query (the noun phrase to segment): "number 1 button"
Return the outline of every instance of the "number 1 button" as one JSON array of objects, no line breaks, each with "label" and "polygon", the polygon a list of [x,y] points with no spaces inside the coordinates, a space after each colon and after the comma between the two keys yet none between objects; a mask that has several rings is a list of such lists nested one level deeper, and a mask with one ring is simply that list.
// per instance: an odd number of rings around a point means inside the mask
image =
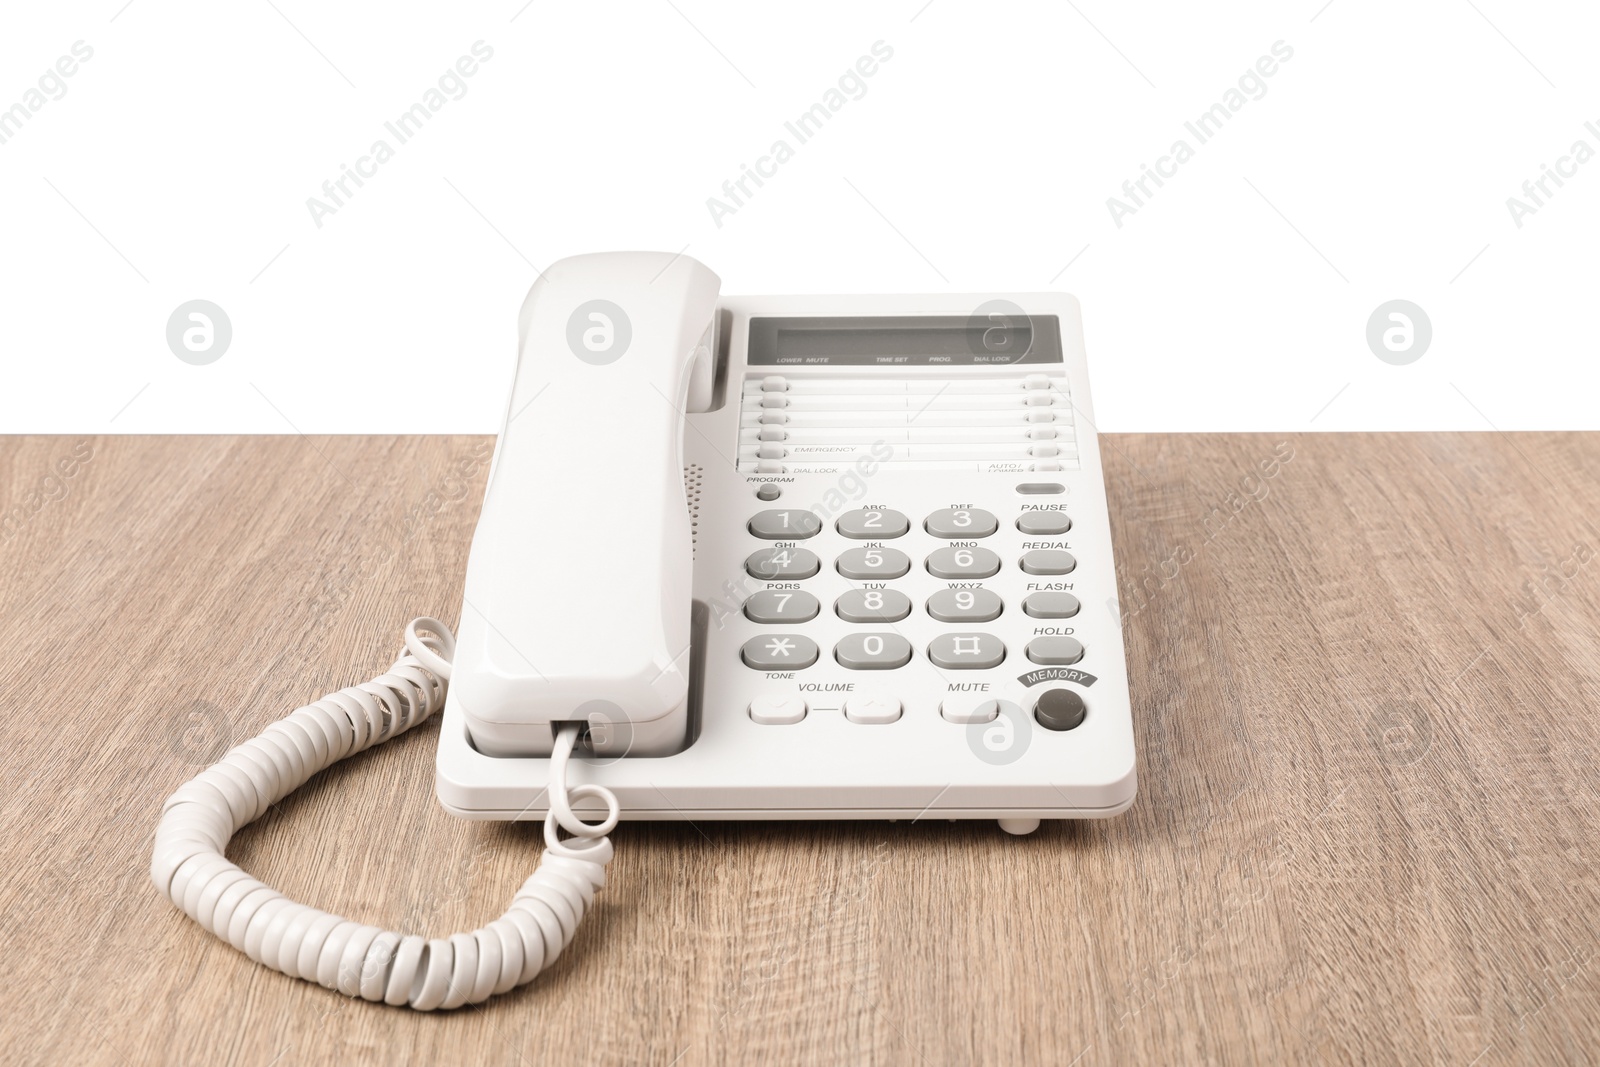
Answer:
[{"label": "number 1 button", "polygon": [[759,512],[748,523],[749,532],[759,538],[770,540],[802,539],[816,536],[821,531],[821,519],[811,511],[796,509],[773,509]]}]

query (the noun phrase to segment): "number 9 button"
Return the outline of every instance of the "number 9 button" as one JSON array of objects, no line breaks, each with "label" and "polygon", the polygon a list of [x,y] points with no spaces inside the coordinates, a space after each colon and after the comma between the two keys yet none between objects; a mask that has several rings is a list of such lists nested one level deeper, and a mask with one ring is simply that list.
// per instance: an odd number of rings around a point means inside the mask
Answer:
[{"label": "number 9 button", "polygon": [[986,622],[997,618],[1003,610],[1003,602],[999,595],[989,589],[945,589],[937,592],[927,600],[926,609],[929,615],[940,622]]}]

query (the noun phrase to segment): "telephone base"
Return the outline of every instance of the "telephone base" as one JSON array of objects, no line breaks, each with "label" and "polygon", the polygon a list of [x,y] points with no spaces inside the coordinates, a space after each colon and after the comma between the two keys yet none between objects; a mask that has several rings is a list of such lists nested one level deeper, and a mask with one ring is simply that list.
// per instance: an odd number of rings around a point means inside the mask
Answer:
[{"label": "telephone base", "polygon": [[[747,715],[706,716],[697,740],[683,751],[666,757],[573,758],[568,767],[570,784],[601,783],[617,795],[622,821],[868,820],[999,820],[1002,828],[1015,835],[1033,831],[1042,819],[1091,819],[1118,816],[1133,803],[1137,782],[1131,751],[1125,765],[1069,774],[1040,748],[1004,767],[973,759],[959,730],[941,752],[920,735],[935,736],[949,724],[936,719],[919,732],[910,721],[874,729],[903,731],[904,749],[925,751],[926,759],[881,759],[851,738],[863,727],[839,717],[812,716],[785,735],[751,730]],[[444,809],[461,818],[482,821],[538,821],[547,814],[548,759],[489,756],[472,746],[463,715],[451,697],[442,715],[435,787]],[[584,819],[600,819],[605,811],[592,802],[573,805]],[[751,742],[766,735],[770,752]]]}]

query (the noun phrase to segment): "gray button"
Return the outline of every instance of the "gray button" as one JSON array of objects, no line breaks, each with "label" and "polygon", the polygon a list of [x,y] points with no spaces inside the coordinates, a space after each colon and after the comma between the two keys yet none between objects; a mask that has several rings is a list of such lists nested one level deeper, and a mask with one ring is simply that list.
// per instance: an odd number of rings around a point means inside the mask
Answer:
[{"label": "gray button", "polygon": [[926,531],[933,536],[948,538],[986,537],[994,533],[998,525],[996,518],[992,513],[979,509],[942,509],[929,515],[924,524]]},{"label": "gray button", "polygon": [[798,579],[811,577],[820,570],[820,560],[816,554],[804,549],[794,548],[772,548],[759,550],[748,557],[745,564],[747,572],[753,577],[762,580]]},{"label": "gray button", "polygon": [[946,669],[989,669],[997,666],[1004,660],[1006,652],[1004,643],[998,638],[990,634],[978,633],[943,634],[932,641],[928,649],[929,659],[938,667]]},{"label": "gray button", "polygon": [[907,573],[910,567],[910,559],[906,554],[897,550],[869,547],[850,549],[840,555],[836,564],[839,573],[848,579],[863,580],[889,579],[900,577]]},{"label": "gray button", "polygon": [[1084,656],[1084,647],[1076,638],[1065,636],[1036,637],[1027,644],[1025,651],[1028,659],[1041,665],[1067,665],[1079,662]]},{"label": "gray button", "polygon": [[1000,557],[994,552],[983,548],[947,547],[933,551],[926,560],[927,569],[936,577],[946,579],[972,579],[989,577],[998,572],[1001,564]]},{"label": "gray button", "polygon": [[746,665],[754,669],[768,671],[784,671],[805,668],[815,663],[819,656],[818,646],[810,638],[793,634],[770,634],[752,638],[744,644],[741,654]]},{"label": "gray button", "polygon": [[1075,616],[1080,609],[1080,602],[1072,593],[1058,592],[1037,592],[1027,595],[1022,605],[1024,612],[1030,616],[1038,618],[1067,618]]},{"label": "gray button", "polygon": [[757,537],[772,540],[802,539],[814,536],[821,531],[821,519],[811,511],[799,509],[774,509],[760,512],[748,522],[749,532]]},{"label": "gray button", "polygon": [[845,668],[857,670],[881,670],[898,668],[909,662],[912,654],[911,644],[905,638],[893,633],[851,634],[839,641],[834,650],[835,659]]},{"label": "gray button", "polygon": [[837,532],[846,537],[856,539],[894,538],[905,535],[909,529],[909,521],[905,515],[895,510],[859,509],[848,512],[840,517],[836,524]]},{"label": "gray button", "polygon": [[1030,574],[1045,575],[1059,575],[1071,572],[1076,567],[1076,561],[1072,554],[1063,550],[1034,550],[1025,553],[1019,562],[1022,570]]},{"label": "gray button", "polygon": [[754,622],[766,624],[807,622],[819,613],[819,603],[816,597],[807,592],[791,590],[761,590],[751,595],[744,604],[744,615]]},{"label": "gray button", "polygon": [[945,589],[937,592],[927,600],[926,608],[929,615],[941,622],[984,622],[992,620],[999,616],[1003,609],[1003,601],[999,595],[988,589]]},{"label": "gray button", "polygon": [[1058,511],[1029,511],[1023,513],[1016,522],[1016,528],[1024,534],[1038,536],[1050,536],[1062,534],[1070,530],[1072,524],[1070,519],[1065,513]]},{"label": "gray button", "polygon": [[851,623],[892,622],[908,617],[912,607],[910,599],[903,593],[893,590],[872,589],[868,590],[851,590],[842,595],[835,604],[835,610],[839,617]]},{"label": "gray button", "polygon": [[1049,690],[1039,696],[1034,708],[1034,718],[1043,726],[1050,730],[1062,731],[1074,729],[1084,721],[1087,710],[1083,699],[1077,692],[1063,688]]},{"label": "gray button", "polygon": [[756,490],[756,496],[763,501],[771,501],[777,499],[781,494],[782,490],[779,485],[772,483],[764,483]]}]

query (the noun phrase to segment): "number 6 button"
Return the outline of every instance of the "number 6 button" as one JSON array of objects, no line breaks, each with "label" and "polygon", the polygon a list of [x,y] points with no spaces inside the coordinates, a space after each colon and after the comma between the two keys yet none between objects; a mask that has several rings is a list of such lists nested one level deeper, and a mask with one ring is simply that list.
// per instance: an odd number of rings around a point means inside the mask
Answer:
[{"label": "number 6 button", "polygon": [[930,573],[940,579],[973,579],[990,577],[999,571],[1001,564],[1000,557],[994,552],[984,548],[946,547],[935,551],[928,556],[926,566]]}]

